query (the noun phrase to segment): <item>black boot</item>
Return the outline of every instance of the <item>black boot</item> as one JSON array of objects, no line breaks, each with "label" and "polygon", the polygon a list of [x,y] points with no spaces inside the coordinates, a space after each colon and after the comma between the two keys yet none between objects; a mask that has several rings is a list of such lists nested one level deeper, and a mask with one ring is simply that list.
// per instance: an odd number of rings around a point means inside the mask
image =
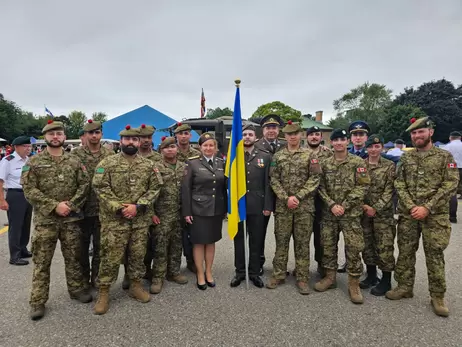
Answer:
[{"label": "black boot", "polygon": [[382,279],[378,285],[371,289],[371,294],[377,296],[384,296],[386,292],[390,290],[391,288],[391,272],[389,272],[383,271]]},{"label": "black boot", "polygon": [[375,286],[379,282],[379,278],[377,278],[377,267],[374,265],[367,265],[367,278],[360,282],[360,285],[359,285],[361,289],[367,289]]}]

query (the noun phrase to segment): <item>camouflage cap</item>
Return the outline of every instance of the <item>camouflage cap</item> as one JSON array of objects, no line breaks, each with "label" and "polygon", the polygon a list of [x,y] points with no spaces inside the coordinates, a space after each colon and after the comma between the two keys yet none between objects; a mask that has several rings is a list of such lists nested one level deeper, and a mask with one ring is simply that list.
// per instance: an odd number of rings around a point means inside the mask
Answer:
[{"label": "camouflage cap", "polygon": [[48,120],[47,124],[42,130],[42,134],[44,134],[49,131],[53,130],[57,130],[59,129],[64,130],[64,125],[62,122],[58,121]]},{"label": "camouflage cap", "polygon": [[140,130],[137,128],[133,128],[129,125],[127,125],[119,134],[119,136],[123,137],[124,136],[135,137],[139,137],[140,135]]},{"label": "camouflage cap", "polygon": [[31,144],[31,142],[30,137],[26,136],[18,136],[20,137],[16,137],[12,142],[12,145],[15,146],[22,145]]},{"label": "camouflage cap", "polygon": [[368,147],[374,144],[384,144],[384,139],[378,135],[374,134],[372,135],[370,135],[367,141],[366,140],[365,146]]},{"label": "camouflage cap", "polygon": [[161,139],[160,149],[166,148],[167,147],[171,145],[176,145],[176,139],[173,137],[167,137],[163,136]]},{"label": "camouflage cap", "polygon": [[410,132],[414,130],[425,128],[427,128],[432,129],[434,125],[433,126],[433,122],[428,118],[430,117],[424,117],[419,119],[413,118],[410,119],[411,125],[405,130],[409,132]]},{"label": "camouflage cap", "polygon": [[214,140],[215,138],[213,134],[209,133],[206,132],[201,135],[199,139],[198,144],[201,145],[204,143],[209,140]]},{"label": "camouflage cap", "polygon": [[248,124],[243,124],[242,129],[242,131],[249,130],[256,132],[256,129],[254,125],[250,123],[246,123]]},{"label": "camouflage cap", "polygon": [[295,133],[303,131],[299,123],[294,123],[290,119],[282,130],[283,133]]},{"label": "camouflage cap", "polygon": [[97,121],[93,121],[92,119],[89,119],[85,125],[84,124],[83,131],[86,132],[97,130],[99,129],[102,130],[102,126],[101,122]]},{"label": "camouflage cap", "polygon": [[152,136],[154,133],[156,129],[154,126],[142,124],[141,125],[138,129],[140,133],[139,135],[142,136]]},{"label": "camouflage cap", "polygon": [[315,132],[321,132],[321,129],[317,126],[313,126],[309,128],[308,127],[306,134],[308,135]]},{"label": "camouflage cap", "polygon": [[330,139],[331,141],[339,138],[348,138],[348,134],[346,130],[342,129],[334,129],[330,136]]},{"label": "camouflage cap", "polygon": [[260,123],[261,127],[270,126],[284,126],[284,123],[279,115],[274,114],[270,114],[262,118],[261,122]]},{"label": "camouflage cap", "polygon": [[191,131],[191,126],[188,124],[184,124],[180,122],[178,122],[176,127],[174,131],[175,135],[176,134],[183,131]]}]

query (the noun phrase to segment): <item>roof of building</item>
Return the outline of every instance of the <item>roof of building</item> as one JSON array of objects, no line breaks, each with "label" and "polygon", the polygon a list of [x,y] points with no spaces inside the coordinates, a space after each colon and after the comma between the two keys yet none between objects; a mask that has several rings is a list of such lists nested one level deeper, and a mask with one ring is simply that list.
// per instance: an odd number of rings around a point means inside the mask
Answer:
[{"label": "roof of building", "polygon": [[302,127],[303,129],[307,129],[314,126],[318,126],[322,131],[331,131],[334,129],[332,128],[327,126],[322,123],[305,117],[302,122]]}]

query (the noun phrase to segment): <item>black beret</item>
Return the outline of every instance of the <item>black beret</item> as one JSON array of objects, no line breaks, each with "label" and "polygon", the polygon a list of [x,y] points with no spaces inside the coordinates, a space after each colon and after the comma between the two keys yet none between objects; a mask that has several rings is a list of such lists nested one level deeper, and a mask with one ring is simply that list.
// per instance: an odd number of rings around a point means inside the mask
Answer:
[{"label": "black beret", "polygon": [[453,137],[462,137],[461,133],[457,131],[454,131],[450,133],[450,136]]},{"label": "black beret", "polygon": [[12,143],[13,146],[20,145],[31,144],[30,137],[24,136],[20,136],[16,138],[15,138]]},{"label": "black beret", "polygon": [[334,129],[332,133],[331,134],[330,139],[331,141],[335,139],[342,138],[347,138],[348,136],[348,134],[346,130],[342,129]]},{"label": "black beret", "polygon": [[396,144],[400,144],[403,145],[406,143],[401,139],[396,139],[394,143]]},{"label": "black beret", "polygon": [[306,134],[308,135],[315,132],[321,132],[321,129],[317,126],[313,126],[309,128],[308,127]]}]

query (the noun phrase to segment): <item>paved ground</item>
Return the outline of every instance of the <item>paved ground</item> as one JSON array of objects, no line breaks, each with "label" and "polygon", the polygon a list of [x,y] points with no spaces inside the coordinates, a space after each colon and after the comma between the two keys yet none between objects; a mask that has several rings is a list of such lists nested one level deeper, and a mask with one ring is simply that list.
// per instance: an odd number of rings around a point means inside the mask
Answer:
[{"label": "paved ground", "polygon": [[[58,249],[53,263],[50,299],[47,305],[47,316],[39,322],[31,322],[28,317],[28,301],[32,266],[16,267],[8,265],[7,233],[0,235],[0,270],[1,278],[0,295],[2,304],[0,310],[0,347],[31,346],[233,346],[355,346],[359,345],[382,346],[462,346],[462,273],[462,244],[461,225],[454,225],[451,244],[446,253],[448,288],[448,299],[452,316],[446,319],[437,317],[432,313],[427,290],[426,269],[422,251],[419,251],[415,298],[394,303],[384,298],[376,298],[367,293],[365,305],[357,306],[349,302],[346,290],[347,275],[339,275],[339,288],[325,293],[314,293],[305,297],[298,294],[295,288],[293,278],[276,290],[258,289],[251,285],[248,291],[244,285],[233,289],[228,286],[233,273],[233,243],[226,238],[219,243],[214,271],[217,287],[203,292],[196,289],[194,276],[187,272],[190,282],[186,287],[168,283],[161,294],[153,297],[149,304],[140,304],[129,298],[121,288],[121,278],[111,290],[111,309],[105,316],[93,316],[91,304],[81,304],[69,299],[65,286],[62,255]],[[269,259],[274,251],[274,237],[270,234],[267,240]],[[314,263],[312,267],[313,282],[316,278]],[[0,223],[5,218],[0,213]],[[294,268],[291,260],[289,267]]]}]

